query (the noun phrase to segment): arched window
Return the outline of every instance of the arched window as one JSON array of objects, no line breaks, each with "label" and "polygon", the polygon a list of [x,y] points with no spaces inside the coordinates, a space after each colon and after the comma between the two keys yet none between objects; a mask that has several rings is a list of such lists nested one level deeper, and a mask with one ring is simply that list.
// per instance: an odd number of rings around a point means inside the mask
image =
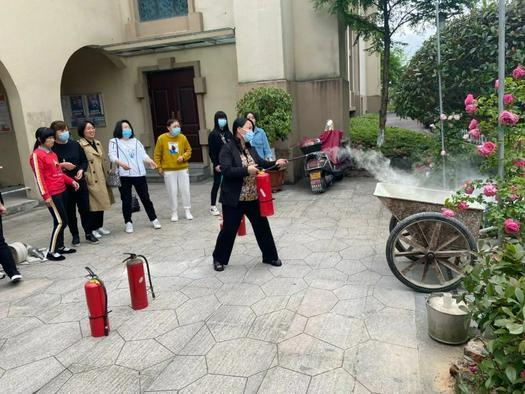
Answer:
[{"label": "arched window", "polygon": [[184,16],[188,14],[188,0],[138,0],[138,4],[140,19],[142,22],[155,20],[175,17],[180,16]]}]

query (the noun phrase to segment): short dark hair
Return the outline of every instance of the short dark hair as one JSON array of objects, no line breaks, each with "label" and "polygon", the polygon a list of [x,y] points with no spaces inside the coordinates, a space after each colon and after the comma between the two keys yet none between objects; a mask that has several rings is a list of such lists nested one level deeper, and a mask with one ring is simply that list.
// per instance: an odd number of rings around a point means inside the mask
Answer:
[{"label": "short dark hair", "polygon": [[122,125],[124,122],[129,124],[130,128],[131,128],[132,134],[130,138],[134,138],[133,126],[132,125],[129,120],[125,119],[123,119],[116,122],[113,134],[114,139],[115,138],[119,138],[119,139],[123,137],[122,132]]},{"label": "short dark hair", "polygon": [[66,122],[62,120],[56,120],[52,122],[49,127],[55,131],[65,130],[68,129],[68,126]]},{"label": "short dark hair", "polygon": [[257,119],[258,117],[257,113],[253,111],[247,111],[246,113],[245,111],[244,117],[247,118],[248,118],[248,115],[251,114]]},{"label": "short dark hair", "polygon": [[85,128],[86,128],[88,124],[90,124],[95,128],[96,128],[95,124],[93,121],[85,119],[87,120],[84,121],[78,126],[77,131],[80,138],[84,138]]},{"label": "short dark hair", "polygon": [[172,123],[176,122],[179,123],[180,126],[182,126],[182,124],[180,120],[176,118],[171,118],[169,119],[168,119],[166,123],[166,127],[169,127]]}]

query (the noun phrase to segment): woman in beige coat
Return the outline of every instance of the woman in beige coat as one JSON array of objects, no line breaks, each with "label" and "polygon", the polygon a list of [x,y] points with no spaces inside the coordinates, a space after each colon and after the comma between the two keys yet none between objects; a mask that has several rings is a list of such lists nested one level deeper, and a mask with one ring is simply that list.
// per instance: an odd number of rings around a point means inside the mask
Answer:
[{"label": "woman in beige coat", "polygon": [[79,143],[84,150],[88,163],[88,168],[85,174],[89,193],[90,225],[92,232],[86,238],[93,243],[93,237],[95,240],[111,233],[103,227],[104,211],[109,209],[114,202],[112,191],[106,184],[106,175],[108,172],[108,159],[104,151],[101,142],[95,139],[96,133],[95,126],[91,121],[86,120],[79,126],[78,131],[80,138]]}]

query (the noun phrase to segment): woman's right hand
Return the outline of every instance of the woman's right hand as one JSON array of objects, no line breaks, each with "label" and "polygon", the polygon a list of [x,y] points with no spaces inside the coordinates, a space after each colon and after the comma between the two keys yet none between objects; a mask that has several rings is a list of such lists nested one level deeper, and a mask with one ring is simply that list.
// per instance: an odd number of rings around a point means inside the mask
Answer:
[{"label": "woman's right hand", "polygon": [[219,173],[221,172],[220,165],[216,165],[218,166],[215,166],[215,171]]},{"label": "woman's right hand", "polygon": [[117,164],[125,170],[130,170],[131,167],[126,163],[121,161],[117,161]]},{"label": "woman's right hand", "polygon": [[51,207],[52,202],[52,198],[51,197],[49,198],[45,200],[44,199],[45,204],[47,207]]},{"label": "woman's right hand", "polygon": [[157,168],[158,173],[162,176],[164,175],[164,170],[160,167]]},{"label": "woman's right hand", "polygon": [[255,165],[251,165],[247,167],[247,168],[249,175],[253,175],[252,176],[257,174],[258,172],[257,166]]}]

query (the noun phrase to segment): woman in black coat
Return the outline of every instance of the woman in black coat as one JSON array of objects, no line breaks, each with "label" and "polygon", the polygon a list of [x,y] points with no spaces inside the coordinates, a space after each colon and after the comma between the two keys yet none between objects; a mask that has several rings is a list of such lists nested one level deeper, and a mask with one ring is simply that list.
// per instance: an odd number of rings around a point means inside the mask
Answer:
[{"label": "woman in black coat", "polygon": [[260,168],[267,168],[276,165],[280,168],[285,168],[287,163],[286,159],[280,159],[276,161],[266,161],[259,157],[255,149],[250,144],[253,134],[254,125],[250,120],[243,118],[237,118],[232,127],[234,135],[233,139],[225,144],[220,153],[219,158],[220,169],[223,177],[221,188],[221,195],[220,200],[223,206],[223,228],[219,234],[213,254],[213,263],[215,271],[224,271],[224,265],[228,264],[236,236],[237,231],[244,214],[251,222],[258,245],[261,250],[263,263],[275,266],[283,265],[278,256],[275,244],[267,218],[260,215],[256,184],[256,176]]},{"label": "woman in black coat", "polygon": [[227,142],[233,139],[233,136],[229,129],[228,124],[227,115],[222,111],[217,111],[214,116],[214,128],[208,138],[209,156],[212,161],[214,180],[211,192],[211,200],[210,213],[215,216],[220,215],[220,213],[216,206],[217,195],[221,182],[221,171],[219,161],[219,155],[222,148]]}]

